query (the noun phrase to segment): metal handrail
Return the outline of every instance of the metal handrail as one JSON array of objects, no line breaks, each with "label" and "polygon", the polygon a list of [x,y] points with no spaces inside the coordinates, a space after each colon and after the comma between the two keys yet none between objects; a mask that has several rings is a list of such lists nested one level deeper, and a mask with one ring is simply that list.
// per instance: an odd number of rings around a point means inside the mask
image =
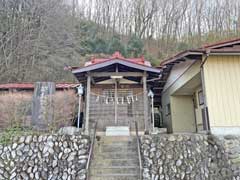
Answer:
[{"label": "metal handrail", "polygon": [[136,132],[137,142],[138,150],[139,164],[140,176],[140,180],[142,180],[142,169],[143,171],[142,164],[142,160],[141,145],[140,138],[138,132],[138,124],[136,120],[135,122],[135,126]]},{"label": "metal handrail", "polygon": [[94,126],[94,132],[92,137],[90,149],[87,162],[86,169],[87,172],[86,177],[87,175],[86,179],[89,180],[89,177],[90,169],[89,169],[93,153],[93,150],[95,142],[96,136],[97,122],[96,122]]}]

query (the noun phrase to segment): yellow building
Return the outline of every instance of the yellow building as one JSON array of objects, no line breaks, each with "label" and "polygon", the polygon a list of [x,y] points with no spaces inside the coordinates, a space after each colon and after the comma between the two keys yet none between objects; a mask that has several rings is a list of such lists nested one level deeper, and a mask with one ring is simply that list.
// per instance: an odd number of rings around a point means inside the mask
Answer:
[{"label": "yellow building", "polygon": [[162,77],[162,82],[164,82],[164,87],[162,91],[162,108],[164,124],[167,128],[169,133],[176,132],[196,132],[209,131],[214,134],[240,134],[240,39],[236,39],[206,46],[200,49],[184,51],[171,58],[166,60],[161,63],[161,67],[163,70]]}]

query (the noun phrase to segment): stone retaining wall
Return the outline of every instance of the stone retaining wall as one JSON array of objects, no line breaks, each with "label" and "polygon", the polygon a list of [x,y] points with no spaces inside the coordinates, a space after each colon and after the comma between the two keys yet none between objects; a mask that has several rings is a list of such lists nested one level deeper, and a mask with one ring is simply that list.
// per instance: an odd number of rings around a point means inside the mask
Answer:
[{"label": "stone retaining wall", "polygon": [[240,178],[240,136],[235,136],[229,135],[227,136],[221,137],[217,137],[219,138],[219,142],[221,142],[225,149],[229,159],[230,160],[232,165],[231,167],[233,171],[235,180],[239,180]]},{"label": "stone retaining wall", "polygon": [[66,180],[77,179],[81,180],[86,179],[86,170],[85,170],[88,154],[90,143],[88,136],[80,135],[38,135],[30,135],[30,136],[15,138],[12,144],[6,146],[0,145],[0,179],[23,180],[34,179],[39,180],[37,179]]},{"label": "stone retaining wall", "polygon": [[231,165],[231,161],[228,159],[228,155],[225,151],[225,149],[220,141],[214,137],[205,135],[192,134],[190,135],[163,135],[147,136],[143,136],[141,141],[142,143],[142,148],[144,167],[143,172],[143,176],[145,180],[204,180],[236,180],[240,179],[239,174],[235,174],[234,177],[234,172]]}]

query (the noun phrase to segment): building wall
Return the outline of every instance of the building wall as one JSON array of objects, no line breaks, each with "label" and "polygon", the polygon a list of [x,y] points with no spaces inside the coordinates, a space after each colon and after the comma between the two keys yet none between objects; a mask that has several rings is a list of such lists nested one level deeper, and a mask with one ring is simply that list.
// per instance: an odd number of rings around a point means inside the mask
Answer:
[{"label": "building wall", "polygon": [[171,96],[170,100],[171,106],[171,110],[172,110],[171,114],[172,120],[172,127],[174,132],[196,132],[195,115],[194,113],[193,96],[188,95],[180,96],[182,95],[178,95],[176,96]]},{"label": "building wall", "polygon": [[207,102],[211,129],[213,131],[219,131],[215,128],[222,128],[222,132],[230,130],[230,134],[233,131],[240,132],[240,56],[216,56],[210,55],[207,60],[204,66],[204,77],[206,93]]},{"label": "building wall", "polygon": [[[170,104],[174,102],[170,102],[171,96],[187,83],[195,76],[200,72],[200,66],[201,62],[199,61],[187,61],[189,62],[184,62],[176,65],[173,67],[163,91],[162,101],[163,115],[164,126],[167,127],[169,133],[177,131],[179,131],[179,129],[175,130],[173,125],[175,121],[183,120],[184,116],[176,116],[172,113],[176,113],[175,112],[174,108],[178,108],[182,105],[177,106],[172,104]],[[169,104],[171,113],[167,113]],[[184,123],[182,127],[184,131]],[[193,122],[195,121],[195,117],[192,121]],[[190,132],[191,130],[193,128],[190,128]],[[187,105],[186,108],[188,107]]]}]

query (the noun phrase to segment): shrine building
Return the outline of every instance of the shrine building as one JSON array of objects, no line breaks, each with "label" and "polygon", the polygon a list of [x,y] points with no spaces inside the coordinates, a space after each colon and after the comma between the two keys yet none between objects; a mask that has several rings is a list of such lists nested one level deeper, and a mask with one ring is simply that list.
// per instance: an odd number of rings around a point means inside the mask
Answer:
[{"label": "shrine building", "polygon": [[110,58],[94,58],[90,61],[85,63],[84,67],[72,67],[72,72],[84,89],[84,92],[82,96],[80,106],[84,116],[83,125],[85,132],[88,133],[90,129],[92,129],[96,121],[97,123],[97,132],[105,132],[107,127],[127,127],[131,131],[135,131],[134,123],[137,122],[138,124],[139,131],[148,132],[152,130],[154,125],[154,108],[158,108],[160,105],[161,88],[160,79],[161,70],[157,68],[152,67],[150,62],[145,60],[144,57],[136,58],[124,58],[119,52],[115,52]]}]

